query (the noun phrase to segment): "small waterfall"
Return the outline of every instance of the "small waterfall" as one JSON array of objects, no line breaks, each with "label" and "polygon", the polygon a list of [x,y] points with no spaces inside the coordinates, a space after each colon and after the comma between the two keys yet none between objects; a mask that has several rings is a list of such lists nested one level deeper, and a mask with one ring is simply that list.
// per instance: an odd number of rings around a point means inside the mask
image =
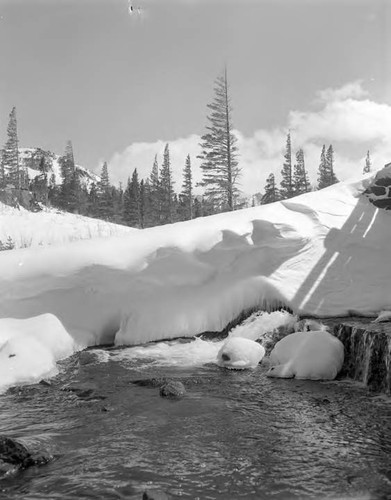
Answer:
[{"label": "small waterfall", "polygon": [[372,390],[391,394],[391,323],[370,323],[362,319],[358,320],[348,321],[339,324],[334,327],[334,335],[341,340],[345,348],[345,360],[341,375],[364,383]]}]

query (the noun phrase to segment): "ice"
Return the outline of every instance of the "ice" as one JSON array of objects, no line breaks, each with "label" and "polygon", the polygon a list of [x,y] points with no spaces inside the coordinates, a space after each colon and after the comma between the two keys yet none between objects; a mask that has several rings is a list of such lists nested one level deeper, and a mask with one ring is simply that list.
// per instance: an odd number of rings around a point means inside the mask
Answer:
[{"label": "ice", "polygon": [[219,366],[231,369],[242,369],[255,368],[265,355],[265,348],[258,343],[250,339],[241,337],[229,337],[218,352],[217,359]]},{"label": "ice", "polygon": [[382,310],[374,321],[373,321],[374,323],[391,321],[391,310],[383,310],[383,312]]},{"label": "ice", "polygon": [[13,385],[37,382],[44,377],[52,376],[58,373],[56,362],[71,355],[79,348],[58,319],[53,314],[45,314],[27,319],[20,319],[4,318],[0,319],[0,392]]},{"label": "ice", "polygon": [[267,374],[270,377],[283,378],[292,378],[318,380],[333,380],[341,369],[344,361],[344,347],[341,341],[326,331],[322,331],[296,332],[288,335],[276,343],[276,344],[270,355],[270,361],[271,367]]},{"label": "ice", "polygon": [[270,313],[262,311],[256,312],[254,313],[240,324],[229,332],[229,336],[234,337],[244,337],[255,341],[263,338],[265,334],[272,332],[279,328],[284,327],[286,331],[293,330],[296,328],[298,320],[297,316],[283,310],[284,311],[275,311]]},{"label": "ice", "polygon": [[145,367],[156,366],[154,367],[174,366],[186,368],[187,367],[201,366],[210,363],[216,363],[217,353],[225,341],[206,341],[199,338],[189,342],[177,341],[164,341],[156,343],[152,343],[142,346],[130,347],[111,354],[111,358],[131,366],[137,360],[137,365],[138,369]]}]

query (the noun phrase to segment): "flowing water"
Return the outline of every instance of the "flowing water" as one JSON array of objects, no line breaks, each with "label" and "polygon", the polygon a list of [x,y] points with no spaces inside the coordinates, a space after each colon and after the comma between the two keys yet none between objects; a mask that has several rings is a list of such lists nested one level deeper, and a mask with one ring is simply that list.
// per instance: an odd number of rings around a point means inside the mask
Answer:
[{"label": "flowing water", "polygon": [[[61,373],[53,381],[51,386],[38,385],[11,391],[0,397],[0,433],[18,438],[34,449],[45,448],[55,456],[49,464],[19,472],[0,481],[0,499],[141,499],[144,490],[161,489],[176,498],[203,499],[391,499],[391,401],[369,393],[359,385],[343,381],[325,383],[265,378],[266,365],[262,364],[255,370],[239,372],[221,369],[213,363],[219,344],[199,340],[192,343],[161,343],[142,348],[88,350],[63,362]],[[171,400],[160,397],[158,387],[135,385],[133,380],[167,377],[183,380],[188,391],[183,399]],[[68,383],[95,390],[88,398],[62,390]]]}]

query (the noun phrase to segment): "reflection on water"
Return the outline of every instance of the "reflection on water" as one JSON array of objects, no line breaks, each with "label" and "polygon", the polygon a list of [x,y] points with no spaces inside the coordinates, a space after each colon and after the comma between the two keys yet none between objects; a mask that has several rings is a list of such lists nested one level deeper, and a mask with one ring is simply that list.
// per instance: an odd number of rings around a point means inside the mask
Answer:
[{"label": "reflection on water", "polygon": [[[12,499],[71,499],[93,498],[116,499],[140,499],[146,488],[163,488],[175,498],[203,499],[343,499],[382,499],[391,497],[391,405],[389,400],[371,396],[364,388],[343,381],[330,383],[272,379],[265,378],[266,366],[259,366],[255,371],[237,372],[224,370],[209,362],[216,345],[205,345],[188,345],[188,351],[176,343],[152,347],[149,352],[132,349],[108,350],[78,364],[77,357],[64,363],[64,370],[51,387],[41,386],[1,397],[0,432],[23,439],[32,446],[43,446],[55,455],[56,459],[46,466],[25,471],[0,483],[0,497]],[[162,400],[156,387],[141,387],[130,383],[135,379],[164,376],[179,378],[186,382],[187,394],[181,401]],[[104,400],[83,401],[74,394],[59,390],[69,379],[76,383],[91,384]],[[178,361],[172,367],[161,354],[162,350]],[[197,362],[191,364],[187,352],[197,353]]]}]

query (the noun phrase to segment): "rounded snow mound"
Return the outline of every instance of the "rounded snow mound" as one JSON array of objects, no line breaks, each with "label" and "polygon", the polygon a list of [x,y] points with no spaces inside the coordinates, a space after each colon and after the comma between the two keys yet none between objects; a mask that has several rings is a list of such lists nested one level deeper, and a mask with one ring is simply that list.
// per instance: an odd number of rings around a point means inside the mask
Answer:
[{"label": "rounded snow mound", "polygon": [[44,377],[55,376],[58,372],[56,362],[69,356],[77,350],[76,344],[58,318],[52,314],[43,314],[32,318],[22,319],[4,318],[0,319],[0,392],[14,385],[37,382]]},{"label": "rounded snow mound", "polygon": [[292,378],[316,380],[333,380],[341,369],[344,361],[344,347],[341,341],[328,332],[323,330],[322,331],[296,332],[285,337],[276,344],[270,355],[270,361],[271,367],[266,376],[278,378]]},{"label": "rounded snow mound", "polygon": [[222,367],[232,369],[242,369],[255,368],[265,355],[265,350],[263,346],[252,340],[240,337],[230,337],[223,345],[217,355],[217,364]]}]

